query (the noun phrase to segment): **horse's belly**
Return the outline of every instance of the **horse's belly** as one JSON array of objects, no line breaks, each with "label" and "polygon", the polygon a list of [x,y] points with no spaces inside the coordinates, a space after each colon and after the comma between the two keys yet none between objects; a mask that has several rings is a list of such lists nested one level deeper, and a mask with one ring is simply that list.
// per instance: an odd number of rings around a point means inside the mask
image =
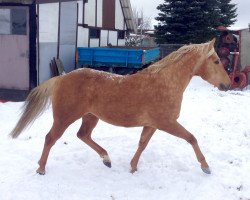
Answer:
[{"label": "horse's belly", "polygon": [[128,113],[117,112],[107,111],[109,112],[101,113],[92,113],[94,114],[99,118],[104,121],[110,124],[117,126],[130,127],[145,126],[149,123],[147,123],[148,120],[141,115],[140,114]]}]

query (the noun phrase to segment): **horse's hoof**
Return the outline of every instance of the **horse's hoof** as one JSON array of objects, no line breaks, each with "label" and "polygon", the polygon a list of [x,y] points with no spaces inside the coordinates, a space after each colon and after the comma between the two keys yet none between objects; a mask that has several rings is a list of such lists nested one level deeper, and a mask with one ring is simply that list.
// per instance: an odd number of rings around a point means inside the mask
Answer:
[{"label": "horse's hoof", "polygon": [[207,174],[211,174],[211,171],[209,167],[207,168],[201,168],[203,172]]},{"label": "horse's hoof", "polygon": [[40,175],[45,175],[45,170],[37,169],[36,172]]},{"label": "horse's hoof", "polygon": [[110,168],[111,168],[111,162],[107,161],[105,161],[103,160],[104,165]]},{"label": "horse's hoof", "polygon": [[137,168],[133,169],[131,169],[130,172],[131,173],[133,174],[134,173],[137,171]]},{"label": "horse's hoof", "polygon": [[110,168],[111,168],[111,161],[108,155],[104,155],[106,156],[103,156],[103,161],[104,165]]}]

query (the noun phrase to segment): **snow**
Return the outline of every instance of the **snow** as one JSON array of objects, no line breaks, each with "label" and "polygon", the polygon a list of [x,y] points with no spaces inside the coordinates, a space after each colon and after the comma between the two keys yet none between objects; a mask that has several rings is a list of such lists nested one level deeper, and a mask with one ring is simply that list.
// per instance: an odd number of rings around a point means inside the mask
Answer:
[{"label": "snow", "polygon": [[250,100],[250,90],[222,92],[195,76],[192,80],[184,94],[184,98],[179,122],[195,135],[212,171],[211,175],[204,174],[201,170],[191,146],[185,141],[160,131],[156,132],[140,159],[137,172],[133,174],[129,173],[131,160],[136,150],[140,135],[141,128],[125,128],[112,126],[100,121],[94,131],[93,138],[108,151],[112,164],[111,170],[102,164],[102,160],[95,152],[77,138],[76,134],[81,122],[78,121],[70,126],[52,149],[47,164],[47,173],[43,176],[36,174],[37,162],[40,157],[43,146],[45,136],[52,124],[52,114],[49,108],[30,128],[25,130],[18,139],[12,140],[7,136],[17,121],[22,103],[9,102],[0,104],[0,200],[7,200],[128,200],[173,200],[177,199],[184,200],[219,200],[223,199],[232,200],[250,200],[250,194]]}]

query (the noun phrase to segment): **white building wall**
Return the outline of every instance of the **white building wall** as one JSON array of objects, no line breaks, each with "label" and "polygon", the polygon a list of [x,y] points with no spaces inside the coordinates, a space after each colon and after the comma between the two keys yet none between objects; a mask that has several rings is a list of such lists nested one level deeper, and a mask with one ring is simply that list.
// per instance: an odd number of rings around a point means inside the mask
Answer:
[{"label": "white building wall", "polygon": [[90,39],[90,47],[99,47],[99,39]]},{"label": "white building wall", "polygon": [[58,31],[59,7],[59,3],[51,3],[49,4],[40,4],[39,7],[39,42],[57,42],[58,40]]},{"label": "white building wall", "polygon": [[82,1],[77,1],[78,5],[78,23],[81,24],[83,23],[83,1],[81,0]]},{"label": "white building wall", "polygon": [[61,13],[60,28],[60,40],[59,53],[59,57],[63,63],[65,72],[67,73],[75,69],[75,52],[76,46],[77,16],[77,11],[76,13],[77,7],[77,2],[73,1],[69,1],[67,2],[61,2],[61,10],[60,15]]},{"label": "white building wall", "polygon": [[111,45],[116,46],[117,44],[117,31],[109,31],[109,40],[108,41]]},{"label": "white building wall", "polygon": [[[99,43],[99,39],[90,39],[90,47],[98,47],[100,43],[100,46],[107,46],[107,42],[115,46],[117,45],[117,35],[118,37],[117,31],[115,31],[101,30],[100,39]],[[95,27],[95,8],[96,10],[95,0],[87,0],[89,2],[85,3],[84,19],[84,23],[88,25],[88,26],[92,26]],[[124,21],[124,18],[121,5],[120,0],[116,0],[115,21],[115,28],[121,30],[126,30],[126,25]],[[87,28],[84,28],[79,26],[78,29],[78,39],[77,43],[78,47],[86,47],[88,46],[88,42],[89,32]],[[103,22],[103,0],[97,0],[97,27],[102,28]],[[82,23],[83,4],[82,1],[78,1],[79,5],[79,8],[78,23]],[[124,46],[125,44],[125,40],[123,39],[119,39],[118,41],[118,45],[120,46]]]},{"label": "white building wall", "polygon": [[39,51],[38,49],[39,57],[39,61],[38,65],[39,67],[38,72],[39,84],[51,78],[51,75],[50,62],[53,58],[57,56],[58,34],[59,12],[59,3],[51,3],[49,4],[40,4],[39,7]]},{"label": "white building wall", "polygon": [[89,32],[88,28],[85,28],[78,26],[78,37],[77,46],[80,47],[88,47],[88,42]]},{"label": "white building wall", "polygon": [[108,31],[106,30],[102,30],[101,33],[101,39],[100,46],[107,46],[108,36]]},{"label": "white building wall", "polygon": [[10,21],[11,17],[11,12],[9,11],[12,11],[8,8],[4,9],[5,8],[1,8],[0,17],[0,34],[10,34],[11,32],[11,27],[10,25],[11,21],[10,23],[11,19]]},{"label": "white building wall", "polygon": [[125,46],[125,39],[119,39],[118,42],[118,46]]},{"label": "white building wall", "polygon": [[120,2],[120,0],[116,0],[116,4],[115,17],[115,27],[116,29],[123,30],[124,28],[124,18]]},{"label": "white building wall", "polygon": [[103,12],[103,0],[97,0],[97,27],[102,27]]},{"label": "white building wall", "polygon": [[90,26],[95,26],[95,0],[89,0],[88,3],[85,4],[85,14],[84,12],[85,20],[85,24],[89,25]]},{"label": "white building wall", "polygon": [[240,55],[241,67],[243,70],[246,66],[250,66],[250,58],[249,54],[250,50],[250,33],[248,29],[244,30],[242,30],[241,33],[241,37],[240,52],[241,50]]}]

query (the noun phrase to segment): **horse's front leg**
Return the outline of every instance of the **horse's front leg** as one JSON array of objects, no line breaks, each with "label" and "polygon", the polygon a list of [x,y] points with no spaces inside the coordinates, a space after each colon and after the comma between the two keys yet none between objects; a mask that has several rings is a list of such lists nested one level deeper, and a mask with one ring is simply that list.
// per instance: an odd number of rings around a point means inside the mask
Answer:
[{"label": "horse's front leg", "polygon": [[161,128],[161,130],[165,131],[173,135],[181,138],[186,140],[187,142],[191,144],[193,148],[197,158],[201,165],[201,169],[202,169],[204,173],[210,174],[211,172],[204,156],[201,151],[196,138],[181,125],[177,122],[172,122],[174,123],[169,123],[168,125]]},{"label": "horse's front leg", "polygon": [[92,132],[95,127],[97,124],[99,119],[94,115],[89,113],[89,114],[84,115],[82,118],[82,124],[77,134],[78,138],[82,140],[84,142],[94,150],[98,153],[103,160],[104,165],[105,165],[110,168],[111,166],[111,161],[106,150],[99,145],[95,142],[93,140],[91,137]]},{"label": "horse's front leg", "polygon": [[137,171],[137,165],[140,157],[143,151],[146,147],[149,141],[156,130],[155,128],[148,127],[144,127],[142,133],[141,132],[141,137],[139,143],[138,148],[135,154],[130,163],[131,165],[131,173],[135,173],[133,172]]}]

